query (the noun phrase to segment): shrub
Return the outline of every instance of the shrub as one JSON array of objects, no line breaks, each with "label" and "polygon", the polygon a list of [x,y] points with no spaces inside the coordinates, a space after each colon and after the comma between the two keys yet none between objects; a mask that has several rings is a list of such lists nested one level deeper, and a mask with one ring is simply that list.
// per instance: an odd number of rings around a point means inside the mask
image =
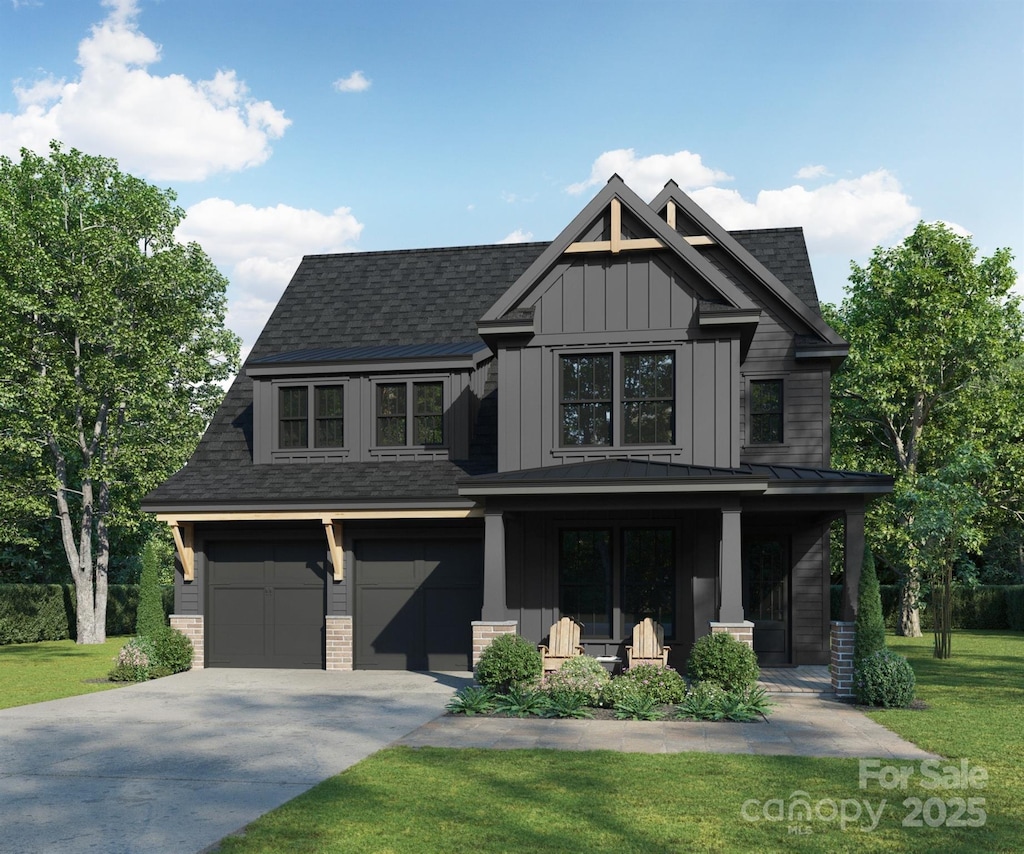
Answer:
[{"label": "shrub", "polygon": [[138,682],[144,681],[150,677],[150,667],[155,661],[155,653],[153,643],[145,637],[137,637],[131,639],[123,645],[116,660],[116,665],[110,673],[108,678],[112,681]]},{"label": "shrub", "polygon": [[649,695],[645,695],[638,691],[629,690],[622,693],[617,699],[614,707],[615,711],[615,717],[619,719],[638,720],[658,720],[665,716],[661,706],[663,705]]},{"label": "shrub", "polygon": [[488,688],[480,686],[467,686],[455,694],[445,707],[450,714],[463,714],[467,715],[486,714],[494,709],[494,697],[492,691]]},{"label": "shrub", "polygon": [[710,721],[728,720],[738,722],[750,722],[767,715],[774,706],[764,688],[760,686],[726,692],[714,683],[705,682],[695,684],[678,710],[677,718]]},{"label": "shrub", "polygon": [[192,665],[194,650],[191,642],[181,631],[163,625],[154,635],[150,636],[154,649],[154,663],[163,668],[167,668],[171,674],[189,670]]},{"label": "shrub", "polygon": [[1005,593],[1006,601],[1007,623],[1008,628],[1015,631],[1024,631],[1024,585],[1016,585],[1014,586],[1008,586]]},{"label": "shrub", "polygon": [[602,700],[608,705],[614,706],[623,698],[629,695],[636,695],[649,699],[658,704],[676,704],[682,700],[686,692],[686,683],[682,676],[671,667],[654,664],[640,664],[629,669],[609,683],[602,695]]},{"label": "shrub", "polygon": [[855,622],[854,662],[860,661],[885,647],[885,628],[880,594],[873,556],[869,548],[865,546],[862,570],[858,592],[858,607]]},{"label": "shrub", "polygon": [[160,567],[159,547],[155,538],[150,537],[143,549],[141,562],[142,566],[139,582],[139,595],[136,622],[136,634],[156,638],[167,624],[163,608],[161,587],[159,579]]},{"label": "shrub", "polygon": [[886,707],[908,707],[914,699],[916,682],[914,672],[906,658],[887,649],[883,649],[857,663],[854,669],[854,695],[857,703]]},{"label": "shrub", "polygon": [[714,720],[725,692],[717,684],[709,682],[697,682],[692,685],[688,693],[680,705],[676,716],[680,719],[707,720]]},{"label": "shrub", "polygon": [[476,669],[476,678],[481,685],[504,692],[516,687],[531,687],[537,683],[542,673],[542,661],[540,653],[532,643],[518,634],[506,634],[498,637],[483,651]]},{"label": "shrub", "polygon": [[746,689],[755,686],[759,675],[759,669],[755,653],[748,645],[737,640],[727,633],[721,632],[707,635],[697,640],[690,653],[687,669],[688,675],[693,682],[713,682],[728,691]]},{"label": "shrub", "polygon": [[542,717],[561,718],[589,718],[593,717],[583,696],[575,693],[557,693],[546,695],[544,706],[541,712]]},{"label": "shrub", "polygon": [[542,692],[528,689],[512,688],[508,693],[495,696],[493,710],[497,713],[519,718],[543,714],[548,706],[548,697]]},{"label": "shrub", "polygon": [[558,671],[545,675],[541,689],[550,694],[559,693],[572,693],[582,695],[587,705],[598,705],[603,690],[610,681],[610,676],[603,666],[594,658],[587,656],[577,656],[564,662]]}]

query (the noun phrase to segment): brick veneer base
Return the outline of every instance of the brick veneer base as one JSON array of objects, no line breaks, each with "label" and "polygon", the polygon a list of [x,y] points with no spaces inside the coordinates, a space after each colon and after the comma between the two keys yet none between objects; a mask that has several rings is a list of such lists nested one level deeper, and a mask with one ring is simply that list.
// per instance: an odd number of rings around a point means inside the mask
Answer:
[{"label": "brick veneer base", "polygon": [[192,669],[204,669],[205,648],[204,619],[202,615],[173,615],[169,617],[171,627],[180,631],[191,641],[193,648],[193,656]]},{"label": "brick veneer base", "polygon": [[830,663],[831,683],[837,697],[853,697],[853,661],[855,630],[855,622],[831,621],[831,647]]},{"label": "brick veneer base", "polygon": [[353,671],[353,624],[351,616],[326,616],[326,671]]},{"label": "brick veneer base", "polygon": [[474,669],[479,662],[482,652],[498,637],[505,634],[515,634],[518,627],[517,621],[472,621],[472,665]]},{"label": "brick veneer base", "polygon": [[735,623],[715,622],[713,621],[709,623],[712,634],[719,633],[727,633],[733,636],[737,640],[753,648],[753,632],[754,624],[750,621],[744,621]]}]

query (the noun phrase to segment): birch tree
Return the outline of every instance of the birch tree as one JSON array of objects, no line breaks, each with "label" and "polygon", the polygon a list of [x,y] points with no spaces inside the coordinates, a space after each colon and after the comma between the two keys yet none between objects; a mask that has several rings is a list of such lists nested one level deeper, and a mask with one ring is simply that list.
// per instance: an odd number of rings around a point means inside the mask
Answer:
[{"label": "birch tree", "polygon": [[111,527],[131,524],[141,496],[184,463],[224,393],[221,383],[238,368],[238,339],[224,327],[226,281],[197,244],[178,244],[173,234],[183,215],[172,193],[119,171],[116,161],[62,148],[56,141],[45,158],[24,149],[18,162],[0,157],[0,455],[7,504],[45,506],[58,518],[64,554],[76,589],[78,643],[99,643],[104,640]]}]

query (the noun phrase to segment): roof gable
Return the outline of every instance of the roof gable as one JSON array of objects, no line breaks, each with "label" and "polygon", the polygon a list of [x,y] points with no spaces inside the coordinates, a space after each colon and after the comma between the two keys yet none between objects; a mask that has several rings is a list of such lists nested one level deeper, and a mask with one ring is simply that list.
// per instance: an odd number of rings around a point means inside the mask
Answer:
[{"label": "roof gable", "polygon": [[[682,235],[663,220],[628,187],[618,175],[613,175],[606,185],[520,276],[516,281],[481,317],[482,326],[496,322],[522,306],[530,293],[553,267],[566,256],[586,251],[606,251],[613,254],[634,249],[670,251],[704,280],[722,302],[730,308],[747,312],[756,312],[757,308],[742,291],[707,260]],[[596,240],[592,238],[608,234],[608,239]]]},{"label": "roof gable", "polygon": [[[816,293],[813,293],[813,279],[804,279],[804,297],[813,297],[813,302],[800,298],[743,245],[737,236],[746,234],[750,242],[758,243],[759,231],[741,232],[736,236],[727,231],[677,186],[671,179],[650,204],[651,209],[657,212],[674,231],[681,230],[684,235],[689,233],[710,238],[709,242],[724,251],[749,273],[755,282],[777,298],[809,331],[821,338],[822,342],[838,347],[846,346],[846,342],[825,323],[818,310]],[[772,234],[772,242],[776,247],[781,235],[786,233],[791,242],[794,238],[794,230],[773,229],[762,233]],[[767,246],[761,245],[762,252],[771,251]],[[802,244],[802,230],[799,239]]]}]

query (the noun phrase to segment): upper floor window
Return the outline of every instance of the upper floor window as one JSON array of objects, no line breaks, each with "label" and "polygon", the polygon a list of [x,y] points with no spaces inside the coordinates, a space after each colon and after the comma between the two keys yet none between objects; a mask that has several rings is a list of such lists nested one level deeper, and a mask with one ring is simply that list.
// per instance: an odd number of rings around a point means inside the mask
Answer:
[{"label": "upper floor window", "polygon": [[749,440],[751,444],[781,444],[784,438],[783,425],[783,383],[780,378],[770,380],[750,380],[750,399]]},{"label": "upper floor window", "polygon": [[383,447],[404,446],[411,444],[417,446],[444,444],[444,391],[442,382],[404,382],[380,383],[376,385],[376,444]]},{"label": "upper floor window", "polygon": [[562,356],[560,363],[560,445],[565,446],[606,445],[671,444],[674,439],[674,404],[675,392],[674,355],[669,352],[629,352],[621,354],[606,353]]},{"label": "upper floor window", "polygon": [[344,446],[344,387],[340,385],[281,386],[278,391],[278,447],[283,450],[303,449],[311,447],[320,448],[336,448]]}]

